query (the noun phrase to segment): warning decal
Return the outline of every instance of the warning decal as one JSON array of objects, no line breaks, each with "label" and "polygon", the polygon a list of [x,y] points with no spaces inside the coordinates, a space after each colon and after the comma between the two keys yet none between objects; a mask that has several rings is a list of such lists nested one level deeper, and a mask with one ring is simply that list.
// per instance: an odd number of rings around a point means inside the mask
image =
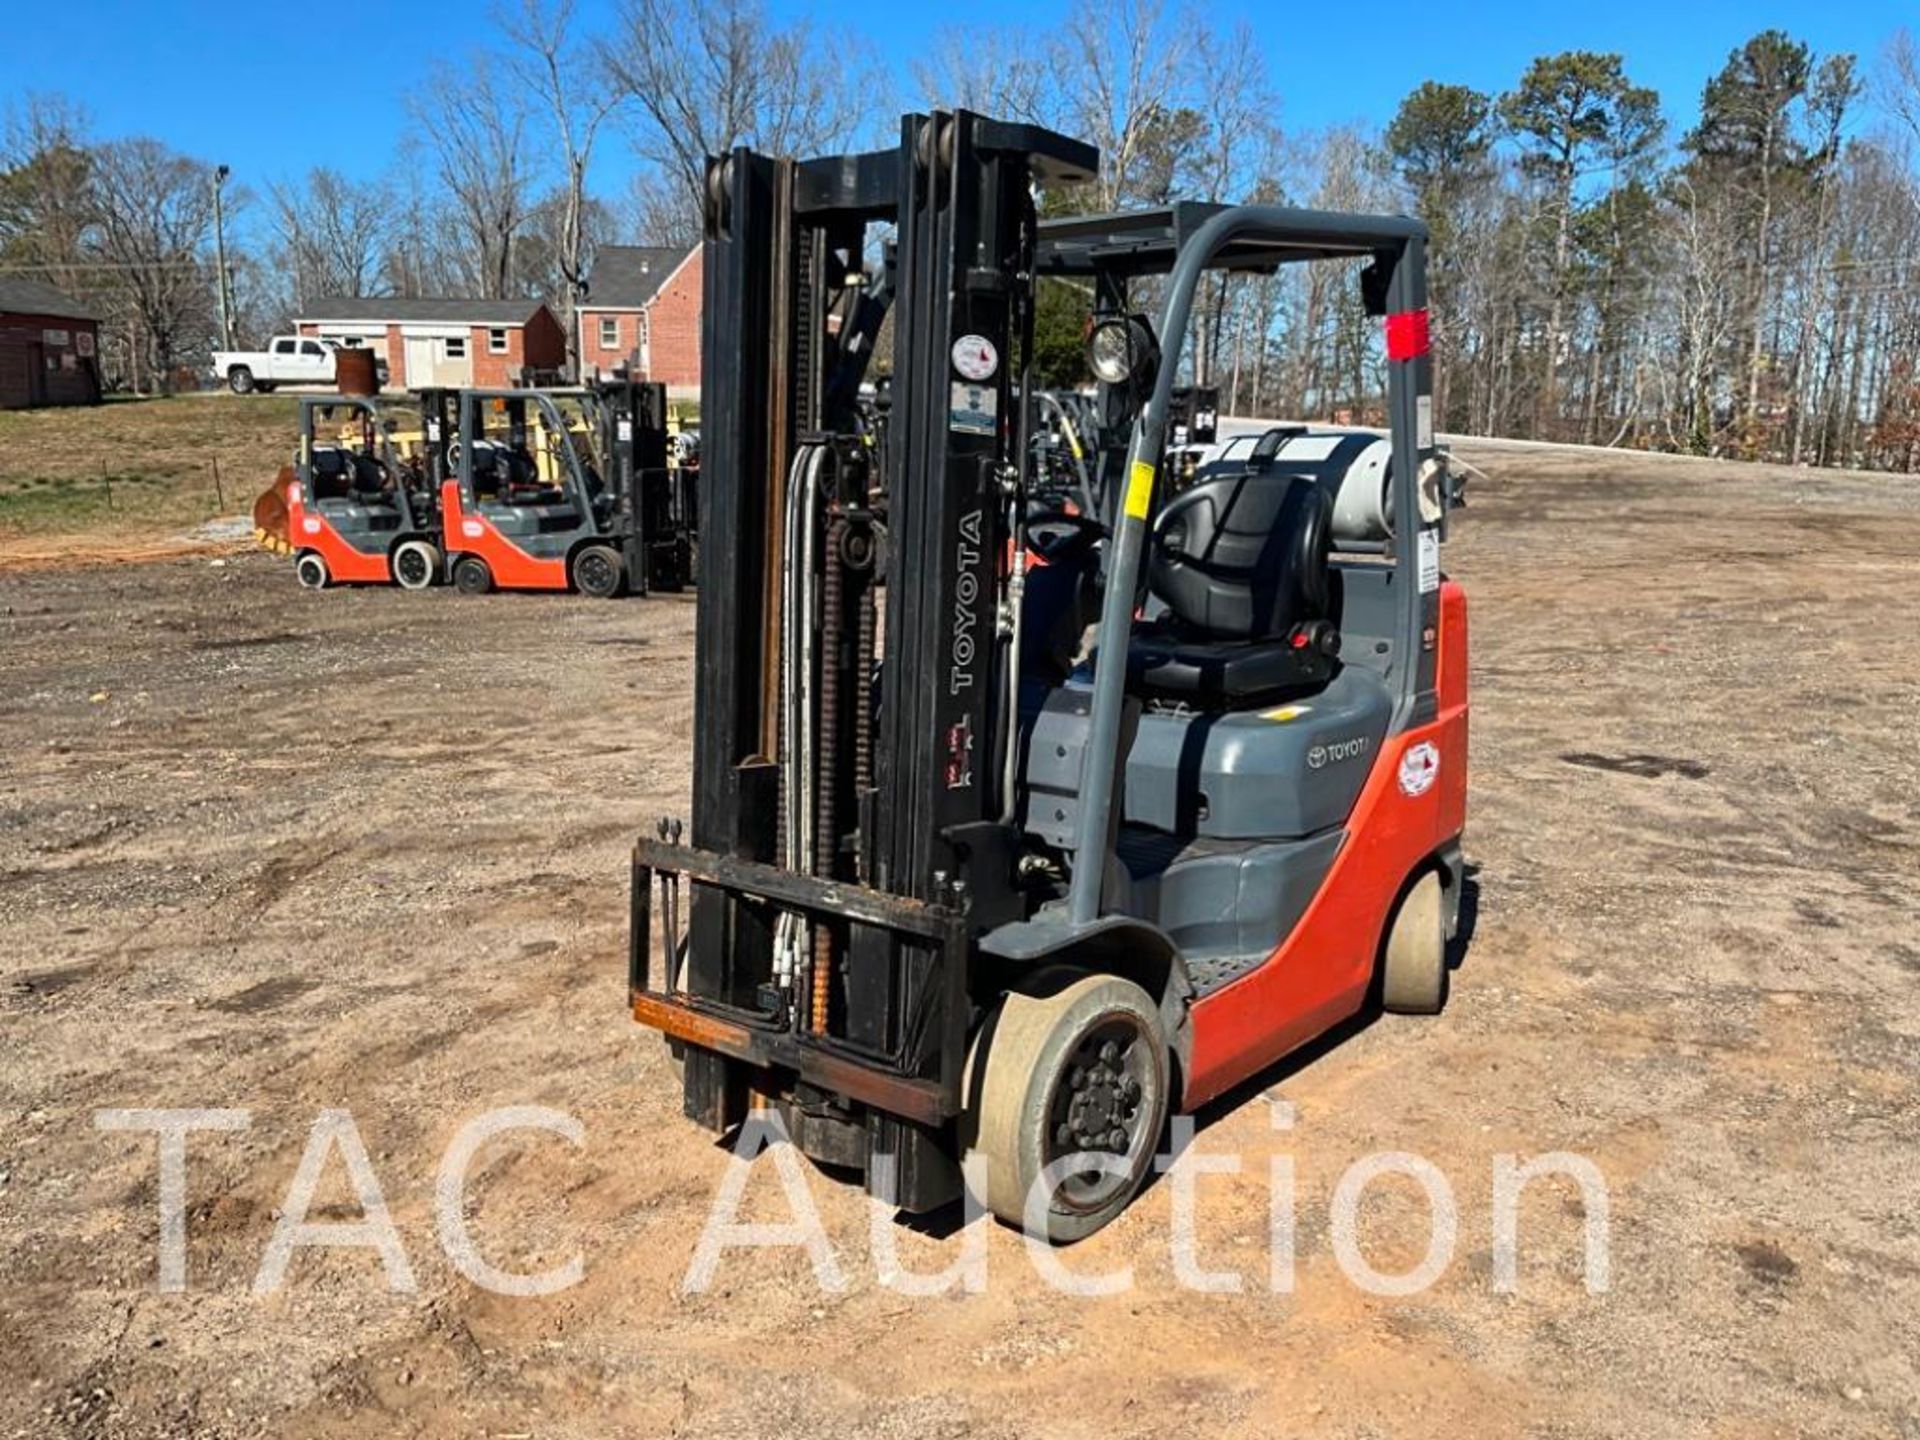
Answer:
[{"label": "warning decal", "polygon": [[962,433],[992,436],[997,432],[997,392],[992,386],[959,382],[951,384],[950,413],[950,430]]}]

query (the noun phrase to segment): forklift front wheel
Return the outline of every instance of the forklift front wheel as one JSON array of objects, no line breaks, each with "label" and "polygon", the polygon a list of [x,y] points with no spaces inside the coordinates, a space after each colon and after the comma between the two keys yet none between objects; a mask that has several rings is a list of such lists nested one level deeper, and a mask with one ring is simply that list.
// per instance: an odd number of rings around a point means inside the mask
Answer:
[{"label": "forklift front wheel", "polygon": [[1421,875],[1404,896],[1389,933],[1382,962],[1381,1003],[1385,1010],[1395,1013],[1429,1015],[1439,1013],[1445,1001],[1448,975],[1445,954],[1445,926],[1442,883],[1438,872],[1430,869]]},{"label": "forklift front wheel", "polygon": [[474,555],[464,555],[455,563],[452,573],[453,582],[459,593],[466,595],[480,595],[490,592],[494,587],[494,580],[490,568],[484,560]]},{"label": "forklift front wheel", "polygon": [[[1127,1206],[1151,1167],[1169,1106],[1168,1060],[1157,1006],[1137,984],[1113,975],[1088,975],[1046,995],[1010,993],[974,1043],[985,1046],[984,1067],[976,1054],[970,1061],[973,1151],[987,1162],[985,1203],[1003,1222],[1026,1229],[1028,1200],[1038,1185],[1054,1182],[1040,1224],[1049,1243],[1072,1243],[1100,1229]],[[1087,1158],[1085,1167],[1071,1163],[1075,1155]]]},{"label": "forklift front wheel", "polygon": [[590,545],[580,550],[572,560],[572,580],[578,593],[595,598],[611,598],[619,594],[625,577],[620,557],[612,548],[601,545]]},{"label": "forklift front wheel", "polygon": [[295,560],[295,571],[298,582],[305,588],[316,590],[324,589],[332,579],[324,558],[316,552],[308,551],[301,554]]},{"label": "forklift front wheel", "polygon": [[394,581],[401,588],[409,590],[422,590],[430,587],[441,574],[442,556],[438,548],[429,542],[422,540],[409,540],[396,547],[391,558],[391,569]]}]

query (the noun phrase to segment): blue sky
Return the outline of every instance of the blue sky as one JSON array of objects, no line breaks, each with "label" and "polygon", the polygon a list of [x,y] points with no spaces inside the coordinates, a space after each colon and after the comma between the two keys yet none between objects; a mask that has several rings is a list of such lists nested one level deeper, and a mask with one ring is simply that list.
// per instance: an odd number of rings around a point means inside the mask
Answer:
[{"label": "blue sky", "polygon": [[[489,33],[487,0],[412,0],[373,7],[294,6],[281,0],[245,7],[181,0],[30,3],[0,49],[0,97],[36,89],[63,92],[87,107],[102,135],[149,133],[202,158],[232,165],[237,179],[255,186],[323,163],[364,176],[386,170],[403,127],[402,92],[435,55],[457,54]],[[1896,26],[1920,24],[1913,0],[1828,0],[1818,4],[1747,0],[1612,0],[1603,4],[1540,0],[1496,0],[1486,4],[1323,1],[1309,5],[1212,4],[1201,9],[1225,28],[1245,17],[1262,43],[1267,81],[1281,96],[1280,122],[1291,131],[1353,121],[1382,125],[1405,92],[1428,77],[1498,92],[1537,54],[1577,48],[1620,51],[1634,80],[1658,89],[1676,133],[1690,122],[1702,84],[1735,45],[1760,29],[1778,25],[1824,53],[1852,49],[1869,63]],[[972,24],[1041,24],[1067,10],[1066,0],[971,0],[963,11],[895,4],[768,2],[775,15],[809,13],[842,29],[857,20],[882,60],[900,75],[903,98],[913,97],[906,66],[937,28],[958,12]],[[624,192],[628,158],[616,140],[596,167],[595,184],[611,196]],[[580,0],[588,20],[611,8],[614,0]]]}]

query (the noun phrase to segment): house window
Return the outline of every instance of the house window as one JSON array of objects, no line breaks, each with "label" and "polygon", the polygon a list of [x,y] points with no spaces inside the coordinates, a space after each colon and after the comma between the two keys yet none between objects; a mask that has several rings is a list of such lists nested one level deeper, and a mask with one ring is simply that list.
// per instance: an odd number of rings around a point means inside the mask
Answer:
[{"label": "house window", "polygon": [[619,348],[618,320],[613,317],[602,317],[599,322],[599,347],[605,350],[614,350]]},{"label": "house window", "polygon": [[488,353],[496,355],[502,355],[508,353],[508,335],[505,328],[495,328],[488,331]]},{"label": "house window", "polygon": [[450,337],[444,340],[444,350],[445,358],[452,360],[459,360],[467,358],[467,340],[463,337]]}]

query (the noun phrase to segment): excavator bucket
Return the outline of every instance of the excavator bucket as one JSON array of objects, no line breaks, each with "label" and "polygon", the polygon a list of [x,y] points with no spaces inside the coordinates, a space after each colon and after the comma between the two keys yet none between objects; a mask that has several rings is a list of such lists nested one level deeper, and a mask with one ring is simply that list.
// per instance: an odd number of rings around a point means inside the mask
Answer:
[{"label": "excavator bucket", "polygon": [[252,511],[255,537],[260,545],[276,554],[290,554],[292,549],[286,493],[287,486],[294,478],[294,468],[290,464],[282,467],[272,484],[255,500]]}]

